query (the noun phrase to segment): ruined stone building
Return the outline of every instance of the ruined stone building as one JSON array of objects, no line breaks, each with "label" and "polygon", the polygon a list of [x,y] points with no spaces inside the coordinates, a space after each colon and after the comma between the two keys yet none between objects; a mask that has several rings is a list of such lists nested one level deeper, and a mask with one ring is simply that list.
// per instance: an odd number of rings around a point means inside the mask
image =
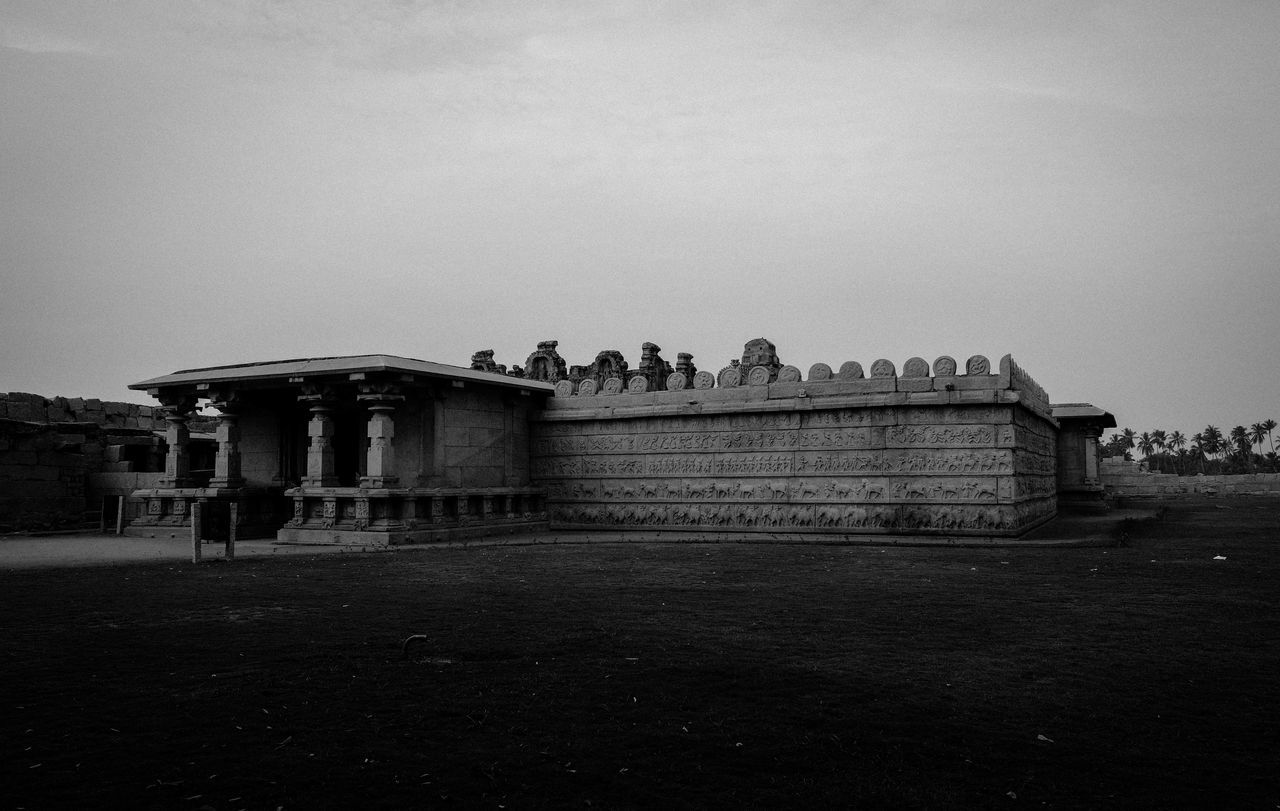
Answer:
[{"label": "ruined stone building", "polygon": [[[382,355],[278,361],[179,371],[132,385],[157,397],[162,407],[164,467],[131,493],[129,533],[178,537],[188,534],[194,517],[205,536],[267,537],[316,542],[399,544],[503,532],[542,530],[638,530],[802,539],[865,534],[966,538],[1018,536],[1054,517],[1061,503],[1098,500],[1097,437],[1114,419],[1088,404],[1053,407],[1044,391],[1007,355],[993,366],[986,357],[908,359],[900,371],[888,360],[811,365],[806,372],[782,362],[774,344],[760,337],[747,343],[742,356],[716,373],[698,370],[687,352],[670,365],[655,344],[645,344],[634,369],[617,349],[598,352],[590,364],[569,366],[553,341],[543,341],[521,366],[500,366],[489,349],[474,354],[470,368]],[[193,466],[192,420],[202,402],[217,409],[208,470]]]}]

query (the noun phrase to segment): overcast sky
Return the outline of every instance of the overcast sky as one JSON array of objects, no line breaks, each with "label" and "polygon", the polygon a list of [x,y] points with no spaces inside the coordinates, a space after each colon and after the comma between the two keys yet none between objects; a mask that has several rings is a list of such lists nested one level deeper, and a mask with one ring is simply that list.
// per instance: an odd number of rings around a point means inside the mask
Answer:
[{"label": "overcast sky", "polygon": [[600,349],[618,349],[636,365],[646,340],[715,372],[758,335],[773,339],[785,364],[892,359],[1012,355],[1058,402],[1093,401],[1136,430],[1226,427],[1280,417],[1280,2],[1251,2],[475,3],[242,0],[0,1],[0,390],[148,401],[127,384],[183,368],[293,357],[387,353],[467,366],[474,349],[495,348],[499,363],[522,363],[540,340],[555,338],[569,364],[588,364]]}]

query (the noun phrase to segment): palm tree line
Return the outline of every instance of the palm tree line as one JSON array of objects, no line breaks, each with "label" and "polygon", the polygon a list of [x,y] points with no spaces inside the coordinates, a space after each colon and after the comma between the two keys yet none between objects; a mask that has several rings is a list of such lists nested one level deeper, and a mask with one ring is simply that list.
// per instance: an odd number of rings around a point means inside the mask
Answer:
[{"label": "palm tree line", "polygon": [[[1140,453],[1151,471],[1182,475],[1209,474],[1231,474],[1280,471],[1272,433],[1277,426],[1275,419],[1267,419],[1249,426],[1238,425],[1225,434],[1217,426],[1209,425],[1189,438],[1180,431],[1167,432],[1159,429],[1138,433],[1127,427],[1112,434],[1101,446],[1103,457],[1120,457],[1132,461],[1134,452]],[[1264,452],[1264,445],[1271,449]]]}]

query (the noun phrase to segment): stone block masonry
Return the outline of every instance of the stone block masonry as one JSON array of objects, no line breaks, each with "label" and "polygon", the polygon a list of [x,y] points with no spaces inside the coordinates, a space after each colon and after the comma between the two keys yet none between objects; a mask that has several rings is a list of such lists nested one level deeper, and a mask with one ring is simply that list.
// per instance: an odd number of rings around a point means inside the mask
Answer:
[{"label": "stone block masonry", "polygon": [[920,357],[907,361],[901,377],[887,359],[872,364],[872,377],[864,377],[861,365],[850,361],[837,374],[824,364],[814,364],[805,380],[797,368],[777,364],[772,343],[762,349],[774,363],[726,368],[717,376],[701,372],[692,383],[674,372],[663,391],[586,378],[576,386],[565,379],[534,424],[532,459],[534,480],[545,488],[553,529],[628,529],[821,535],[870,533],[958,536],[1018,536],[1056,514],[1056,425],[1045,392],[1006,355],[993,375],[985,357],[973,356],[960,376],[952,358],[938,358],[932,371]]},{"label": "stone block masonry", "polygon": [[[166,426],[160,409],[148,405],[93,399],[57,397],[47,398],[41,395],[23,392],[0,392],[0,419],[43,424],[82,423],[115,428],[135,428],[153,431],[164,431]],[[215,421],[211,418],[196,418],[190,427],[193,432],[212,431]]]},{"label": "stone block masonry", "polygon": [[1140,462],[1109,458],[1102,461],[1101,472],[1102,482],[1109,497],[1165,498],[1196,494],[1214,496],[1261,496],[1280,497],[1280,474],[1275,473],[1195,475],[1182,475],[1143,471]]},{"label": "stone block masonry", "polygon": [[128,471],[152,458],[163,459],[162,441],[153,433],[165,427],[160,411],[150,406],[93,399],[51,397],[22,392],[0,393],[0,533],[77,529],[89,523],[96,527],[104,497],[116,494],[93,487],[93,478],[104,471]]}]

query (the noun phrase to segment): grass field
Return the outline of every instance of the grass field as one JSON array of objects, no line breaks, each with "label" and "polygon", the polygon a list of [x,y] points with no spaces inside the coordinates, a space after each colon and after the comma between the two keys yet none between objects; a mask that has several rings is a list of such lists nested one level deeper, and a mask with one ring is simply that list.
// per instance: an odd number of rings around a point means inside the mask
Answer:
[{"label": "grass field", "polygon": [[1280,502],[1246,498],[1171,503],[1163,521],[1134,527],[1118,548],[980,549],[711,544],[443,548],[391,554],[266,558],[219,563],[0,571],[0,795],[6,808],[137,807],[175,808],[560,807],[1278,808],[1280,793]]}]

